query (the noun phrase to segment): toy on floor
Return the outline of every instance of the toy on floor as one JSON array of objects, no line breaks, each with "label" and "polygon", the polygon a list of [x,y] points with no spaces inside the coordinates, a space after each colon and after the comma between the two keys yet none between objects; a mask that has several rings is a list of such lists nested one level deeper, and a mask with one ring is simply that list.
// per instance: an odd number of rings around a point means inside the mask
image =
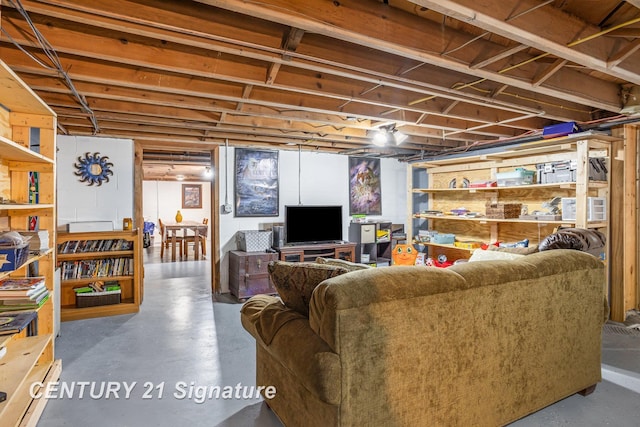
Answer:
[{"label": "toy on floor", "polygon": [[418,254],[417,250],[410,244],[398,244],[393,248],[392,255],[393,265],[415,265]]}]

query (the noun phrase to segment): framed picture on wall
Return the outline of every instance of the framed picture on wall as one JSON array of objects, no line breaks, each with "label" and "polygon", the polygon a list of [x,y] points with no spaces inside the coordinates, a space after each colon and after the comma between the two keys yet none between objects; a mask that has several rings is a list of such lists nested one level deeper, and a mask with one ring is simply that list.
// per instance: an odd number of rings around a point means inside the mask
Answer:
[{"label": "framed picture on wall", "polygon": [[182,184],[182,209],[191,209],[202,208],[202,188],[201,184]]},{"label": "framed picture on wall", "polygon": [[269,216],[279,216],[279,176],[278,151],[243,149],[237,148],[235,152],[235,164],[234,179],[235,189],[234,196],[236,217]]},{"label": "framed picture on wall", "polygon": [[381,192],[380,159],[355,157],[349,157],[349,187],[350,209],[350,215],[366,214],[367,215],[382,215]]}]

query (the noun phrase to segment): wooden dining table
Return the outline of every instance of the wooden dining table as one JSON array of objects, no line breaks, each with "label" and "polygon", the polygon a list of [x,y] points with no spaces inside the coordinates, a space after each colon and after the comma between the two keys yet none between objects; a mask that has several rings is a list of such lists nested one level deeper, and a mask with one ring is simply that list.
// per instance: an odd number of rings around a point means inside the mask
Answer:
[{"label": "wooden dining table", "polygon": [[[194,234],[194,260],[200,260],[200,238],[206,238],[208,231],[208,224],[204,224],[196,221],[182,221],[180,222],[170,222],[164,224],[166,231],[168,240],[171,246],[171,260],[176,262],[178,246],[178,242],[183,242],[177,239],[178,235],[185,236],[188,231],[192,231]],[[182,250],[180,250],[180,258],[183,259]]]}]

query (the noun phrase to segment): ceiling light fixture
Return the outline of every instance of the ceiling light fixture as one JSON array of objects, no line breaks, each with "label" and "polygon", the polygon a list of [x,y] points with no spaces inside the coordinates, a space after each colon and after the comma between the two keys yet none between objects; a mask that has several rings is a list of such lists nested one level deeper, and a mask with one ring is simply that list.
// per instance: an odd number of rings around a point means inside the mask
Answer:
[{"label": "ceiling light fixture", "polygon": [[183,175],[176,175],[176,180],[181,181],[183,181],[185,178],[185,176]]},{"label": "ceiling light fixture", "polygon": [[408,135],[396,129],[395,124],[390,125],[381,127],[374,132],[372,139],[372,143],[377,146],[394,145],[399,145],[408,139]]}]

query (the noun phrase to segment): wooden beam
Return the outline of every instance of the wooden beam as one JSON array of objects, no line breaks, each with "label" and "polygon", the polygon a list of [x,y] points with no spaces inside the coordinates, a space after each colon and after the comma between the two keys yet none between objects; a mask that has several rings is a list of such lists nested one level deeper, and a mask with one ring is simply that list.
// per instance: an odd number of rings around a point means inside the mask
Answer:
[{"label": "wooden beam", "polygon": [[[320,34],[358,44],[370,48],[446,68],[457,72],[469,74],[469,64],[472,60],[463,61],[438,54],[441,46],[459,40],[458,44],[462,44],[467,35],[447,29],[444,33],[439,24],[387,6],[381,3],[363,4],[355,2],[327,2],[319,0],[266,0],[259,3],[250,3],[240,0],[198,0],[203,3],[252,16],[296,26],[308,32]],[[566,91],[566,85],[542,85],[536,88],[518,78],[489,70],[477,69],[472,73],[479,79],[486,79],[537,92],[568,100],[590,105],[610,111],[619,111],[619,101],[616,84],[605,84],[602,88],[606,93],[600,92],[597,100],[584,89],[576,86]],[[564,70],[561,80],[569,82],[574,78],[582,79],[576,71]],[[438,10],[437,0],[424,6]],[[520,44],[531,45],[525,39],[517,40]],[[639,75],[630,75],[629,79],[640,80]],[[592,83],[600,85],[602,81],[594,78]],[[422,6],[422,1],[411,1]]]},{"label": "wooden beam", "polygon": [[558,59],[553,63],[548,66],[548,67],[538,74],[535,77],[532,82],[533,86],[538,86],[545,82],[546,80],[561,69],[568,61],[564,59]]},{"label": "wooden beam", "polygon": [[[137,228],[139,233],[141,234],[144,226],[143,205],[143,182],[144,178],[143,167],[143,151],[141,146],[134,141],[134,173],[133,171],[134,207],[133,217],[134,223],[134,227]],[[140,283],[140,305],[144,299],[144,276],[142,273]],[[141,263],[139,267],[143,267]]]},{"label": "wooden beam", "polygon": [[528,48],[528,46],[523,44],[518,45],[513,47],[505,50],[497,55],[493,55],[490,57],[480,61],[474,62],[470,64],[470,68],[473,69],[483,68],[489,65],[501,60],[509,57],[519,52]]},{"label": "wooden beam", "polygon": [[[614,51],[614,41],[598,34],[605,34],[597,27],[588,23],[553,6],[548,6],[537,8],[519,19],[508,19],[513,12],[513,5],[509,2],[498,1],[480,2],[473,0],[407,0],[413,3],[458,19],[472,21],[475,26],[510,39],[536,48],[553,55],[635,84],[640,84],[640,58],[629,62],[625,68],[615,66],[610,68],[607,65],[607,58],[602,54]],[[537,0],[524,0],[519,3],[523,9],[531,8],[536,5]]]},{"label": "wooden beam", "polygon": [[[172,11],[154,8],[150,10],[137,4],[131,6],[127,0],[116,0],[100,5],[100,9],[89,6],[78,0],[57,0],[56,4],[69,5],[63,8],[25,0],[28,9],[47,16],[51,16],[80,23],[91,22],[96,27],[128,33],[136,36],[140,35],[154,39],[164,44],[169,41],[182,45],[215,51],[221,53],[246,57],[270,63],[288,63],[293,66],[328,74],[337,73],[336,64],[345,64],[338,73],[344,76],[347,64],[350,71],[349,78],[361,78],[366,74],[376,77],[366,81],[375,81],[397,79],[397,76],[378,73],[380,62],[368,69],[358,69],[343,58],[339,60],[307,55],[296,61],[285,61],[279,57],[280,50],[270,46],[246,41],[247,38],[251,40],[263,40],[256,36],[252,37],[245,32],[231,39],[236,27],[245,29],[247,19],[238,20],[232,16],[227,17],[223,11],[180,3],[179,7],[189,9],[181,10],[184,15],[177,14]],[[470,93],[458,93],[445,87],[435,88],[442,96],[454,99],[475,99]],[[345,58],[366,58],[370,52],[368,48],[360,48],[350,43],[348,47],[349,53]],[[228,26],[220,28],[216,34],[212,32],[203,33],[201,28],[214,29],[223,23]],[[388,55],[382,62],[399,61],[396,54]],[[410,84],[423,87],[434,87],[423,82],[414,81]],[[511,104],[512,111],[523,113],[521,107]],[[250,25],[256,26],[258,32],[265,26],[252,21]],[[398,82],[386,81],[385,86],[397,87]],[[577,74],[568,80],[579,80],[585,76]],[[339,46],[332,43],[331,52],[337,51]],[[234,30],[229,29],[228,22],[232,22]],[[122,15],[121,10],[128,10],[127,15]],[[601,87],[598,93],[607,93]],[[477,102],[482,105],[483,101],[478,98]],[[576,87],[593,86],[585,84]],[[434,77],[432,71],[429,81]],[[148,19],[151,15],[155,20]],[[354,51],[358,49],[363,52]],[[384,53],[380,52],[378,57]]]},{"label": "wooden beam", "polygon": [[[625,197],[624,184],[625,178],[624,140],[612,142],[612,153],[609,168],[610,192],[609,211],[609,248],[608,261],[610,278],[609,282],[610,286],[609,292],[610,314],[611,320],[622,323],[625,319],[625,269],[624,265],[625,255],[624,239],[625,227]],[[612,135],[622,139],[626,136],[623,128],[617,128],[613,130]]]},{"label": "wooden beam", "polygon": [[634,125],[625,125],[624,130],[625,139],[624,150],[624,201],[623,205],[624,215],[624,258],[623,262],[624,272],[623,306],[625,313],[629,310],[639,308],[638,292],[640,288],[638,281],[638,256],[639,250],[638,231],[638,181],[637,176],[638,166],[638,144],[640,140],[638,133],[638,127]]},{"label": "wooden beam", "polygon": [[[210,183],[211,193],[211,201],[209,222],[211,229],[211,290],[213,295],[217,295],[221,293],[221,257],[220,225],[221,207],[220,200],[220,183],[224,182],[226,186],[227,180],[220,177],[220,147],[216,146],[211,151],[211,158],[213,162],[212,166],[214,171],[214,176]],[[225,174],[230,175],[225,169]]]},{"label": "wooden beam", "polygon": [[609,58],[607,62],[607,67],[611,68],[616,66],[632,55],[634,53],[640,48],[640,38],[629,43]]}]

